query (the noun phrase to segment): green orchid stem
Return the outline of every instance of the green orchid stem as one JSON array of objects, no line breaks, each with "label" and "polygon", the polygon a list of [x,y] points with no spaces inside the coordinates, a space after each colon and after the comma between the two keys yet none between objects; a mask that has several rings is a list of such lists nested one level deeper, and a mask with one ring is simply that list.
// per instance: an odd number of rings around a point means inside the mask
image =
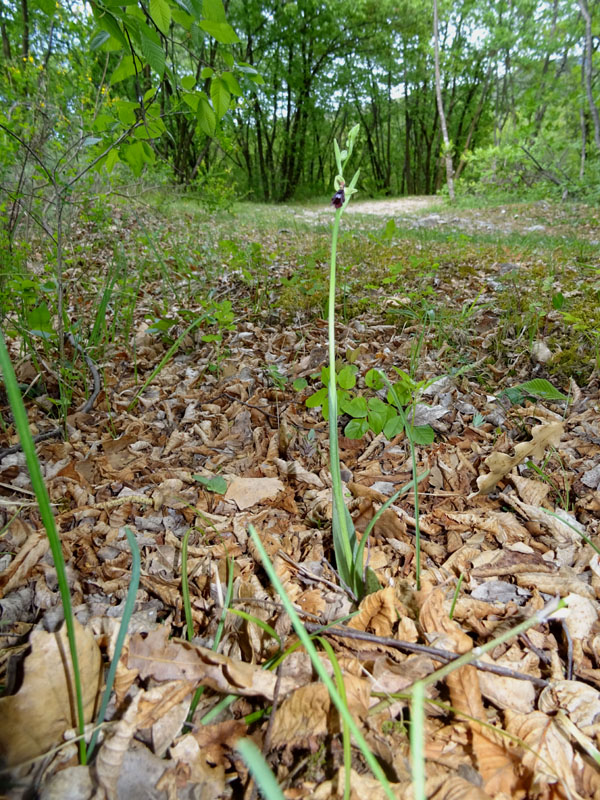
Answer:
[{"label": "green orchid stem", "polygon": [[[343,550],[342,554],[336,552],[336,559],[343,557],[344,565],[349,568],[353,561],[353,550],[351,545],[344,504],[340,464],[337,422],[337,390],[335,338],[336,261],[339,226],[343,210],[343,207],[336,210],[332,235],[328,313],[329,366],[330,364],[328,391],[329,413],[330,467],[332,481],[333,503],[333,514],[337,519],[342,542]],[[339,562],[336,567],[341,570],[342,566]]]}]

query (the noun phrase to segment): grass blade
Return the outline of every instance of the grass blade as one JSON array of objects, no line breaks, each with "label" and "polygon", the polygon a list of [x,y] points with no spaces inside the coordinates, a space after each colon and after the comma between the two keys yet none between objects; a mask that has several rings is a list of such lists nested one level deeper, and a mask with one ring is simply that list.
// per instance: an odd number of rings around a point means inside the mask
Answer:
[{"label": "grass blade", "polygon": [[310,658],[315,670],[326,687],[333,702],[350,731],[370,768],[390,800],[397,799],[379,763],[369,747],[360,729],[349,712],[319,656],[311,637],[305,629],[272,564],[253,525],[249,525],[249,532],[256,548],[260,555],[265,570],[287,613],[298,636]]},{"label": "grass blade", "polygon": [[188,641],[192,641],[194,633],[193,628],[193,620],[191,610],[191,602],[189,589],[188,566],[188,546],[189,538],[192,529],[189,527],[184,536],[182,542],[182,573],[181,578],[183,603],[186,622],[186,630]]},{"label": "grass blade", "polygon": [[261,752],[251,740],[246,738],[241,740],[237,743],[236,748],[244,760],[262,795],[265,800],[285,800],[284,795],[280,788],[274,775]]},{"label": "grass blade", "polygon": [[40,515],[47,535],[56,572],[59,590],[65,619],[74,679],[77,714],[77,728],[80,735],[79,748],[81,764],[86,765],[86,746],[83,737],[85,724],[81,680],[76,643],[74,619],[66,570],[60,539],[52,512],[49,497],[43,478],[32,435],[29,426],[28,418],[2,332],[0,332],[0,368],[4,377],[6,392],[12,411],[29,472],[33,489],[39,506]]},{"label": "grass blade", "polygon": [[118,633],[113,656],[107,676],[106,685],[96,723],[97,728],[94,732],[87,749],[88,761],[95,747],[99,731],[99,727],[103,721],[110,698],[118,664],[131,617],[135,606],[136,597],[139,584],[141,568],[141,560],[140,551],[135,537],[130,528],[126,527],[125,532],[132,555],[132,567],[129,587]]},{"label": "grass blade", "polygon": [[[344,800],[350,800],[351,784],[350,786],[352,756],[351,755],[351,741],[350,732],[347,723],[343,719],[342,724],[343,747],[344,767]],[[327,640],[322,637],[317,639],[327,654],[332,665],[338,691],[343,702],[347,707],[347,700],[345,686],[341,669],[333,648]]]}]

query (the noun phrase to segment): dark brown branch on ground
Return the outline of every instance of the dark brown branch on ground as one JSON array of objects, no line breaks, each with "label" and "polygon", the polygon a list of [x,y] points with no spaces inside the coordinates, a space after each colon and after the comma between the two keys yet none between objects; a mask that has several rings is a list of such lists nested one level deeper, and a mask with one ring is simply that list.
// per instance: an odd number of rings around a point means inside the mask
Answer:
[{"label": "dark brown branch on ground", "polygon": [[[310,633],[317,633],[327,636],[333,636],[369,642],[376,646],[382,647],[389,647],[406,652],[428,655],[439,661],[450,662],[458,658],[457,654],[450,651],[395,639],[388,637],[380,637],[370,633],[345,627],[325,627],[310,623],[305,623],[306,630]],[[505,667],[474,660],[471,665],[478,669],[505,677],[529,681],[540,687],[545,687],[550,684],[547,680],[515,671]]]}]

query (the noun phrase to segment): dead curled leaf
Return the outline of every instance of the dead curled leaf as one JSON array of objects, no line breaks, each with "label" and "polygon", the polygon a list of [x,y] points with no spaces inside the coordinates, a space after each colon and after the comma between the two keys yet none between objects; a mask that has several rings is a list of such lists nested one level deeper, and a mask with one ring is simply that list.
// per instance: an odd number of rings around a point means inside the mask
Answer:
[{"label": "dead curled leaf", "polygon": [[112,729],[99,749],[95,764],[95,771],[99,782],[109,799],[116,797],[116,787],[121,773],[123,762],[131,742],[136,732],[141,729],[151,727],[191,693],[193,685],[183,681],[172,681],[152,688],[148,691],[140,690]]},{"label": "dead curled leaf", "polygon": [[[467,715],[472,737],[472,745],[477,761],[477,765],[483,778],[485,791],[492,795],[502,792],[511,796],[517,781],[514,764],[503,742],[495,739],[494,732],[473,720],[486,720],[486,714],[482,698],[477,669],[469,665],[456,670],[447,677],[446,682],[450,692],[452,706]],[[472,639],[449,617],[442,589],[436,588],[425,595],[420,616],[421,623],[427,633],[437,632],[445,634],[454,645],[455,653],[462,654],[472,649]]]},{"label": "dead curled leaf", "polygon": [[274,716],[273,725],[271,731],[271,743],[274,748],[285,746],[290,748],[304,746],[308,746],[310,741],[327,734],[328,730],[328,724],[331,708],[331,700],[327,689],[323,683],[311,683],[297,689],[279,705]]},{"label": "dead curled leaf", "polygon": [[396,620],[395,605],[395,594],[392,585],[368,595],[361,601],[358,614],[348,622],[348,627],[363,631],[372,631],[376,636],[387,637],[392,636],[392,627]]},{"label": "dead curled leaf", "polygon": [[[263,696],[273,701],[277,679],[275,674],[250,664],[232,659],[206,648],[180,640],[168,640],[168,630],[163,626],[145,636],[137,634],[130,638],[127,665],[129,669],[137,669],[142,679],[151,677],[158,681],[173,680],[184,680],[208,686],[216,691],[249,696]],[[282,677],[278,691],[283,697],[298,685],[292,677]]]},{"label": "dead curled leaf", "polygon": [[240,511],[244,510],[266,500],[273,500],[278,494],[284,490],[284,485],[278,478],[243,478],[235,476],[230,482],[225,496],[225,500],[234,502]]},{"label": "dead curled leaf", "polygon": [[494,452],[485,459],[484,463],[490,470],[489,474],[479,476],[476,480],[480,494],[487,494],[492,491],[500,480],[527,457],[542,458],[547,447],[553,446],[557,448],[564,431],[564,422],[556,422],[532,427],[532,441],[518,443],[514,449],[514,457],[504,453]]},{"label": "dead curled leaf", "polygon": [[552,718],[541,712],[537,711],[526,714],[505,710],[506,730],[512,735],[518,737],[527,745],[527,749],[522,752],[521,763],[530,772],[535,783],[550,784],[561,782],[569,794],[575,792],[576,788],[572,769],[573,749],[568,739]]},{"label": "dead curled leaf", "polygon": [[31,533],[16,556],[10,563],[4,572],[0,573],[0,598],[4,596],[27,581],[33,568],[45,554],[49,547],[49,541],[45,531],[37,531]]},{"label": "dead curled leaf", "polygon": [[[50,633],[39,629],[32,632],[30,639],[32,651],[25,661],[25,676],[20,689],[16,695],[0,698],[0,753],[8,767],[40,755],[60,742],[65,731],[76,726],[77,720],[72,700],[74,696],[71,663],[66,628],[64,624],[58,633]],[[86,723],[94,718],[101,684],[101,655],[93,634],[75,619],[75,632],[83,695],[84,714]]]},{"label": "dead curled leaf", "polygon": [[581,729],[597,724],[600,719],[600,691],[579,681],[558,681],[543,689],[538,702],[540,710],[548,714],[554,713],[559,709],[566,711],[571,721]]}]

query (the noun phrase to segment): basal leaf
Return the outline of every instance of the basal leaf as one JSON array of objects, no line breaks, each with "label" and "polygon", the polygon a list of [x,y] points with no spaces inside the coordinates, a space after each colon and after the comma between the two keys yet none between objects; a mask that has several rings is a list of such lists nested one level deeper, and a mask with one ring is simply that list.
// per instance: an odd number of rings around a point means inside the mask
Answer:
[{"label": "basal leaf", "polygon": [[354,418],[363,418],[367,416],[367,403],[364,397],[359,396],[355,397],[348,396],[342,399],[340,403],[340,410]]},{"label": "basal leaf", "polygon": [[322,406],[328,395],[328,391],[327,387],[324,387],[319,390],[313,394],[308,397],[305,401],[305,405],[309,408],[316,408]]},{"label": "basal leaf", "polygon": [[357,368],[352,365],[345,365],[338,374],[337,379],[338,385],[343,389],[352,389],[356,384],[356,376]]},{"label": "basal leaf", "polygon": [[411,428],[411,436],[414,443],[421,445],[427,445],[433,443],[435,436],[434,430],[428,424],[423,426],[415,426]]},{"label": "basal leaf", "polygon": [[377,391],[383,388],[385,384],[378,369],[369,369],[365,376],[365,383],[367,387]]},{"label": "basal leaf", "polygon": [[223,477],[218,475],[209,477],[196,474],[193,475],[194,479],[200,483],[209,491],[218,494],[224,495],[227,491],[228,486],[227,482]]},{"label": "basal leaf", "polygon": [[553,386],[548,380],[541,378],[536,378],[519,385],[515,388],[526,394],[529,394],[543,399],[552,400],[566,401],[568,398]]},{"label": "basal leaf", "polygon": [[369,423],[367,419],[352,419],[346,426],[344,430],[344,435],[349,439],[361,439],[366,434],[369,429]]},{"label": "basal leaf", "polygon": [[395,416],[388,420],[384,427],[383,431],[386,438],[390,440],[392,439],[404,430],[404,424],[402,419],[399,415],[395,415]]}]

